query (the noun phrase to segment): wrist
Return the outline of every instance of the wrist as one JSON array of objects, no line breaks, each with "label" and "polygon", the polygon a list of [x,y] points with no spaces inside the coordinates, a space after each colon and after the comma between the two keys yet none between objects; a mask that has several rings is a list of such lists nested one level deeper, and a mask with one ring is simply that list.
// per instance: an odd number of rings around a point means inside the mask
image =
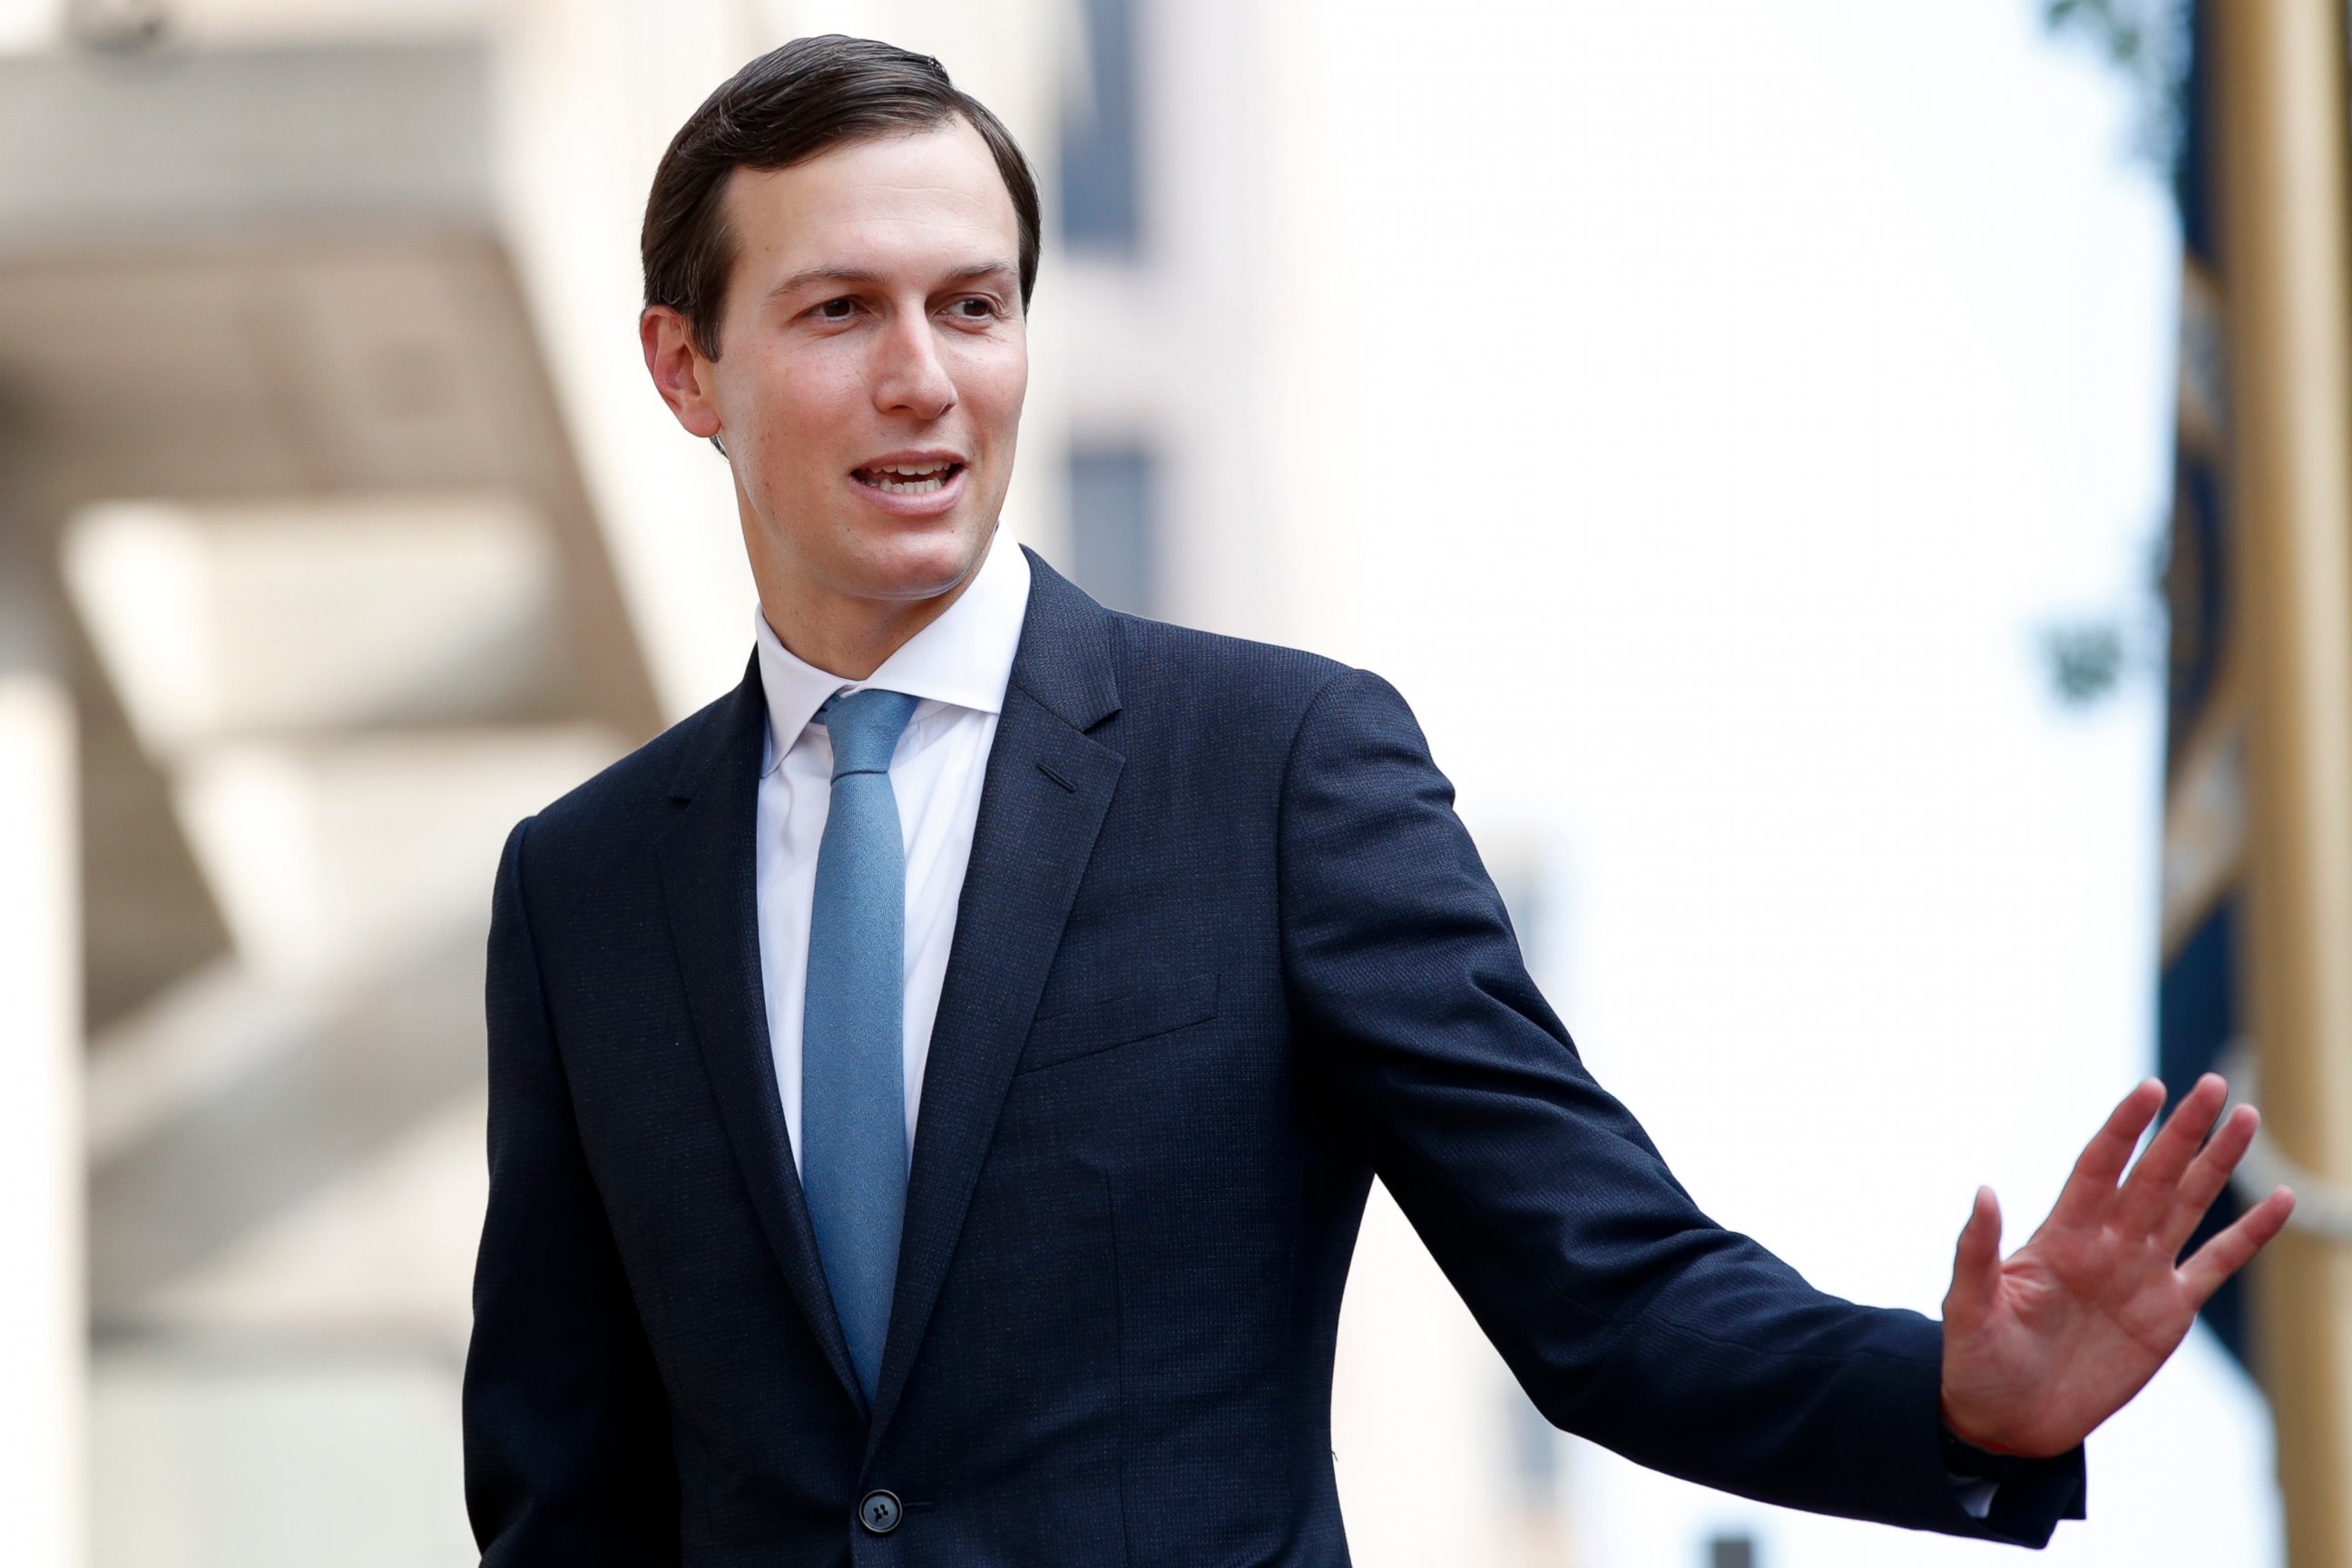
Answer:
[{"label": "wrist", "polygon": [[1939,1394],[1939,1415],[1946,1431],[1965,1446],[1996,1457],[2008,1458],[2023,1457],[2020,1452],[1979,1433],[1954,1415],[1948,1396]]}]

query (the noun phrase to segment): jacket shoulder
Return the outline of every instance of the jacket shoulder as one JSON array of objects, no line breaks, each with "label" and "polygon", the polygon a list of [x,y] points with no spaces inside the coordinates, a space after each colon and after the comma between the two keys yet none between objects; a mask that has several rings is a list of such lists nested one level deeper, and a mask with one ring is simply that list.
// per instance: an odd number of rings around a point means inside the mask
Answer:
[{"label": "jacket shoulder", "polygon": [[1126,734],[1171,722],[1196,737],[1201,724],[1232,740],[1293,733],[1319,690],[1349,672],[1347,665],[1304,650],[1196,629],[1108,608],[1054,570],[1035,551],[1026,551],[1033,587],[1013,684],[1084,729],[1115,708]]},{"label": "jacket shoulder", "polygon": [[1123,700],[1166,712],[1182,721],[1197,717],[1228,731],[1272,729],[1286,734],[1297,726],[1319,692],[1336,679],[1357,672],[1339,661],[1306,650],[1195,629],[1112,611],[1111,617],[1119,647],[1118,674]]},{"label": "jacket shoulder", "polygon": [[730,740],[737,740],[748,709],[759,719],[757,688],[739,686],[674,724],[546,805],[530,819],[529,837],[534,865],[550,853],[562,858],[572,850],[602,848],[604,856],[668,823],[671,813],[665,807]]}]

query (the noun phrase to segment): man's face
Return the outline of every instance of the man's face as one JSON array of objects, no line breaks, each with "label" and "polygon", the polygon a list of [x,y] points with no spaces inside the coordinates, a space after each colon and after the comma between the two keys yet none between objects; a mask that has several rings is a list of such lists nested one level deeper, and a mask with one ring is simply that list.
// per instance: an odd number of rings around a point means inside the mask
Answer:
[{"label": "man's face", "polygon": [[1025,323],[1019,290],[1017,216],[988,146],[968,123],[955,119],[932,131],[846,143],[788,170],[734,170],[722,200],[736,254],[719,329],[720,359],[697,364],[733,468],[747,546],[764,600],[849,599],[907,603],[940,595],[965,582],[986,552],[1010,479],[1027,374]]}]

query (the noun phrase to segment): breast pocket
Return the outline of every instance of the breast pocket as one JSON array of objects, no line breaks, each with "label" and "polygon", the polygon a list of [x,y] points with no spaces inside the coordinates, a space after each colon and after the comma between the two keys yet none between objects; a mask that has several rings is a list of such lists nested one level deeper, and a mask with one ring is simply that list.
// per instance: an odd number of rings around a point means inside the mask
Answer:
[{"label": "breast pocket", "polygon": [[1213,973],[1199,973],[1151,983],[1129,992],[1055,1014],[1036,1022],[1015,1071],[1029,1072],[1168,1034],[1215,1017],[1218,977]]}]

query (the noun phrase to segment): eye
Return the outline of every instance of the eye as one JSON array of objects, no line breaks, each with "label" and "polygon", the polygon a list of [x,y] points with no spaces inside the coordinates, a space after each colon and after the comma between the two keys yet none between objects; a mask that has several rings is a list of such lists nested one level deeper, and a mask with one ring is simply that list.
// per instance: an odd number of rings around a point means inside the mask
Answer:
[{"label": "eye", "polygon": [[995,319],[1001,313],[995,300],[984,295],[965,296],[954,301],[950,308],[950,313],[958,319],[971,321],[982,321]]},{"label": "eye", "polygon": [[858,302],[850,297],[840,297],[824,301],[812,309],[810,314],[818,320],[836,322],[849,321],[858,308]]}]

